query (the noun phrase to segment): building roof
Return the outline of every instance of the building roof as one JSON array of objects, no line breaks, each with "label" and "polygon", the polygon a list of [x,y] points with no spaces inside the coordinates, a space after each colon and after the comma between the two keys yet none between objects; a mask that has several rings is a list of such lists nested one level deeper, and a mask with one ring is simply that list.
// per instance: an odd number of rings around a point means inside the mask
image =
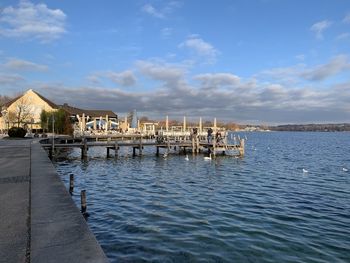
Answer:
[{"label": "building roof", "polygon": [[64,110],[70,114],[75,116],[76,115],[82,115],[83,113],[87,116],[94,117],[104,117],[107,115],[111,118],[117,118],[117,115],[113,112],[109,110],[89,110],[73,107],[67,104],[63,104],[58,107]]},{"label": "building roof", "polygon": [[[44,97],[35,91],[33,90],[28,90],[31,91],[39,97],[44,101],[51,107],[55,109],[59,108],[58,107],[57,105],[48,99]],[[16,101],[23,96],[24,96],[25,92],[24,94],[22,94],[9,101],[2,106],[9,108],[8,107]]]}]

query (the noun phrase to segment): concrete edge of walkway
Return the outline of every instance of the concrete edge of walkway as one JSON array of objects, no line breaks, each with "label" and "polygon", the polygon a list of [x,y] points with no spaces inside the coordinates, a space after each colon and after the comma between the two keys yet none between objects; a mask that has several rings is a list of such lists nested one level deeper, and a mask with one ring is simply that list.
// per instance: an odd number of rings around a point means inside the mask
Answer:
[{"label": "concrete edge of walkway", "polygon": [[74,203],[50,160],[38,141],[33,141],[31,148],[31,185],[30,216],[31,220],[30,255],[31,262],[46,262],[97,262],[109,262],[101,247],[97,241],[79,210]]}]

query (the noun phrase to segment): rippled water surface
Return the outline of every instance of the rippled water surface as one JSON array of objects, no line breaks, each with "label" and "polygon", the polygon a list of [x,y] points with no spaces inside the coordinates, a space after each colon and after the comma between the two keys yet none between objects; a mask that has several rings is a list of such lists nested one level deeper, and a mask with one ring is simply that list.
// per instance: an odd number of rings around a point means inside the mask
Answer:
[{"label": "rippled water surface", "polygon": [[89,159],[85,161],[80,160],[80,151],[74,150],[64,153],[54,163],[63,181],[68,186],[70,173],[75,175],[74,201],[80,207],[80,190],[87,189],[89,219],[88,223],[111,262],[303,262],[350,262],[350,133],[270,133],[247,133],[246,155],[243,159],[221,156],[210,162],[204,160],[202,155],[195,156],[189,155],[189,161],[185,160],[185,155],[170,154],[167,159],[154,156],[155,149],[146,149],[143,157],[131,157],[131,150],[121,150],[121,157],[106,159],[106,150],[102,148],[90,148]]}]

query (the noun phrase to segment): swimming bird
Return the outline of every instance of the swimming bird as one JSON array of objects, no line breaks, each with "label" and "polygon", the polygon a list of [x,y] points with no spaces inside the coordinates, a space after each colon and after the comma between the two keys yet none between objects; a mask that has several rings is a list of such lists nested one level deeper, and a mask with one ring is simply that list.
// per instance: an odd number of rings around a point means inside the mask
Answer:
[{"label": "swimming bird", "polygon": [[188,161],[189,161],[189,159],[188,155],[186,155],[185,160]]},{"label": "swimming bird", "polygon": [[303,170],[302,168],[303,173],[308,173],[308,170],[307,170],[303,168]]},{"label": "swimming bird", "polygon": [[342,169],[345,173],[346,171],[347,173],[348,169],[343,167]]},{"label": "swimming bird", "polygon": [[166,159],[168,156],[168,152],[166,152],[163,154],[163,158]]},{"label": "swimming bird", "polygon": [[207,157],[204,157],[204,160],[208,161],[212,160],[211,154],[210,152],[209,157],[205,156]]}]

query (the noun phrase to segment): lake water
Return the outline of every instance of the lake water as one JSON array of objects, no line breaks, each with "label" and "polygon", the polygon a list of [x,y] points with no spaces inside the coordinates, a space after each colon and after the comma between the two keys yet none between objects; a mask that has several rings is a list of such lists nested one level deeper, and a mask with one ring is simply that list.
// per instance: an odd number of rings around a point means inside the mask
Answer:
[{"label": "lake water", "polygon": [[155,149],[146,150],[143,157],[132,157],[132,151],[121,150],[121,157],[106,159],[106,148],[91,148],[88,153],[89,159],[82,162],[79,150],[71,150],[54,162],[60,176],[68,188],[69,174],[73,173],[75,177],[74,201],[80,208],[80,190],[87,189],[89,225],[111,262],[350,262],[350,133],[307,133],[272,132],[268,133],[247,133],[246,154],[243,159],[221,156],[210,162],[204,160],[202,155],[194,156],[190,154],[187,162],[184,155],[170,154],[167,159],[155,156]]}]

